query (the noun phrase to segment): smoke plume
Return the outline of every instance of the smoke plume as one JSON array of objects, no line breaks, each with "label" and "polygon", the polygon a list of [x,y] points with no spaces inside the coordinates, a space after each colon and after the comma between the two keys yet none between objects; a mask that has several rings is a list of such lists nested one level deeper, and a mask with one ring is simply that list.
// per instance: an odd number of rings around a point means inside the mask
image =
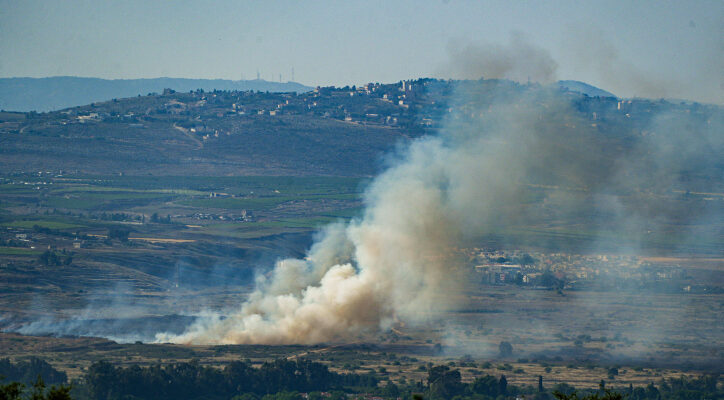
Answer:
[{"label": "smoke plume", "polygon": [[496,44],[484,42],[472,42],[465,40],[457,40],[449,42],[447,49],[449,56],[449,63],[439,71],[439,75],[457,79],[478,79],[482,77],[486,79],[508,79],[520,82],[532,81],[542,83],[550,83],[555,81],[558,65],[548,51],[533,44],[522,33],[512,33],[509,42],[505,44]]},{"label": "smoke plume", "polygon": [[[485,235],[579,223],[581,231],[614,232],[629,246],[636,247],[653,220],[679,218],[700,219],[702,210],[689,210],[674,190],[686,190],[692,173],[710,173],[717,164],[716,150],[721,148],[721,113],[693,122],[678,114],[678,124],[661,123],[663,115],[651,122],[657,131],[644,136],[626,131],[603,136],[586,112],[580,112],[568,96],[550,88],[518,85],[509,81],[462,82],[457,89],[456,101],[440,135],[418,139],[391,157],[389,168],[372,182],[364,195],[365,214],[347,224],[337,223],[323,230],[305,259],[280,260],[269,275],[259,279],[256,291],[237,309],[200,318],[182,334],[157,334],[156,341],[183,343],[219,343],[306,344],[334,341],[349,341],[393,327],[397,322],[413,325],[433,321],[454,305],[451,294],[463,286],[463,265],[456,247],[474,243]],[[686,146],[672,147],[683,140],[681,134],[687,135]],[[595,249],[602,244],[594,239],[588,245]],[[683,176],[681,170],[694,167]]]},{"label": "smoke plume", "polygon": [[215,315],[203,318],[181,336],[160,335],[157,340],[187,343],[312,343],[347,339],[388,327],[398,320],[410,323],[426,321],[449,306],[445,297],[438,295],[449,291],[456,282],[454,257],[449,250],[459,235],[464,224],[464,214],[454,198],[458,196],[450,186],[449,153],[439,139],[418,141],[407,150],[403,161],[377,178],[366,193],[367,208],[363,217],[346,226],[338,224],[328,227],[304,260],[289,259],[278,262],[270,277],[259,281],[259,288],[237,312],[223,319]]}]

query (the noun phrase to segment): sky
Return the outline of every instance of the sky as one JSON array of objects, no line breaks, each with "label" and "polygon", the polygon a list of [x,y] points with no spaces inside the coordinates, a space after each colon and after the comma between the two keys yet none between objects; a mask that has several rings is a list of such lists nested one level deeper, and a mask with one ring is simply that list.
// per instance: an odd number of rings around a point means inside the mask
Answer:
[{"label": "sky", "polygon": [[460,0],[410,1],[204,1],[68,0],[62,1],[0,0],[0,77],[86,76],[112,79],[165,77],[247,79],[283,80],[294,80],[311,86],[348,85],[426,77],[449,78],[504,78],[543,81],[562,79],[582,80],[623,97],[664,97],[724,104],[724,0],[676,1],[464,1]]}]

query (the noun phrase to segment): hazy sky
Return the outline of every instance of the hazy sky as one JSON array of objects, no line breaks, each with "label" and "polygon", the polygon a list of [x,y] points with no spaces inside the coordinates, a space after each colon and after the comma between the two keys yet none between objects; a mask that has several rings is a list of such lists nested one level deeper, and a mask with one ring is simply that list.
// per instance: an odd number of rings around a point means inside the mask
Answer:
[{"label": "hazy sky", "polygon": [[622,96],[675,97],[724,104],[724,1],[458,1],[127,1],[32,1],[0,0],[0,77],[28,76],[35,77],[66,75],[111,78],[167,77],[254,79],[258,70],[264,80],[290,80],[293,67],[295,80],[310,85],[341,85],[392,81],[420,77],[507,77],[515,79],[573,79],[585,81]]}]

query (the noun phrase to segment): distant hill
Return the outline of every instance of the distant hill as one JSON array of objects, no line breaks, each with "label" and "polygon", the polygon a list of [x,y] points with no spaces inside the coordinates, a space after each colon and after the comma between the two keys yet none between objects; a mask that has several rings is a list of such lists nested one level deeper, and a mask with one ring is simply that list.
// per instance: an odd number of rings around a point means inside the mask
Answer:
[{"label": "distant hill", "polygon": [[110,80],[95,78],[73,77],[50,77],[48,78],[0,78],[0,109],[8,111],[37,111],[41,112],[57,110],[117,98],[123,98],[152,93],[161,93],[166,87],[178,91],[187,91],[201,89],[207,91],[216,90],[247,90],[277,92],[307,92],[313,88],[294,82],[270,82],[262,80],[239,80],[166,78],[140,79],[122,79]]},{"label": "distant hill", "polygon": [[590,97],[611,97],[616,98],[617,96],[609,92],[586,83],[578,81],[572,80],[563,80],[558,82],[559,87],[568,91],[573,92],[584,94]]},{"label": "distant hill", "polygon": [[[563,92],[556,87],[522,84],[505,80],[453,81],[424,78],[391,84],[370,84],[357,87],[324,87],[304,93],[286,93],[238,91],[181,91],[114,99],[47,113],[0,112],[0,171],[7,173],[50,171],[85,174],[208,176],[244,175],[327,176],[372,176],[379,172],[381,157],[401,142],[447,129],[454,129],[471,114],[469,110],[486,109],[496,102],[508,101],[525,92],[549,102],[564,100],[571,106],[563,115],[553,114],[546,124],[551,130],[572,129],[599,142],[601,159],[615,159],[620,152],[645,147],[651,136],[671,135],[671,150],[680,146],[679,129],[662,129],[662,118],[679,123],[682,132],[702,132],[710,137],[710,145],[691,159],[679,159],[676,151],[666,156],[668,162],[687,166],[679,172],[692,191],[715,193],[722,188],[723,164],[719,162],[723,144],[718,133],[724,117],[724,108],[697,104],[675,104],[659,100],[633,99],[622,104],[616,98],[570,91]],[[562,178],[548,176],[551,170],[541,168],[540,181],[556,182]],[[451,117],[451,110],[460,110]]]}]

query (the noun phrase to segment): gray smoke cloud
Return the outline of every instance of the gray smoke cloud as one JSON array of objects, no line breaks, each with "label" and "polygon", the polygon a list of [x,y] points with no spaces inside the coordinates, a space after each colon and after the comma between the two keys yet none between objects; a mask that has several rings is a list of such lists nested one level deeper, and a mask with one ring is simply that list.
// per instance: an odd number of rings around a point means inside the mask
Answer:
[{"label": "gray smoke cloud", "polygon": [[606,32],[591,25],[567,27],[558,53],[555,58],[548,49],[538,46],[523,33],[512,32],[507,43],[491,43],[484,40],[456,39],[449,42],[447,46],[448,60],[435,71],[436,76],[455,79],[508,79],[518,82],[530,81],[545,84],[552,83],[560,79],[559,66],[580,79],[622,96],[630,97],[682,99],[724,105],[724,38],[724,26],[711,32],[711,38],[691,45],[699,48],[702,56],[671,62],[662,61],[660,67],[653,71],[634,64],[624,57]]},{"label": "gray smoke cloud", "polygon": [[268,278],[259,280],[257,289],[236,313],[227,316],[213,315],[201,319],[182,335],[159,335],[156,340],[184,343],[315,343],[325,341],[343,340],[390,327],[397,321],[416,323],[428,321],[451,305],[442,293],[449,292],[457,282],[454,257],[450,249],[461,232],[465,215],[449,197],[449,166],[442,143],[437,138],[415,142],[405,153],[403,162],[389,169],[372,183],[366,195],[367,208],[363,217],[346,225],[332,225],[326,229],[304,260],[287,259],[279,262]]},{"label": "gray smoke cloud", "polygon": [[[159,315],[158,310],[148,304],[147,298],[141,300],[135,296],[137,293],[133,285],[127,282],[122,282],[107,288],[97,287],[85,297],[87,304],[81,309],[67,309],[57,313],[47,314],[43,311],[54,308],[41,297],[35,298],[35,308],[44,315],[29,322],[20,323],[9,321],[3,330],[12,331],[27,335],[83,336],[102,337],[122,343],[153,340],[156,333],[161,329],[173,332],[180,333],[197,318],[191,315],[168,314]],[[165,313],[176,311],[171,304],[163,304],[157,308],[163,308]],[[169,296],[169,303],[174,300]]]},{"label": "gray smoke cloud", "polygon": [[670,62],[661,59],[662,67],[653,72],[643,68],[622,57],[619,50],[604,31],[590,26],[568,28],[563,49],[566,54],[565,61],[560,60],[582,76],[587,76],[587,80],[619,95],[631,97],[684,99],[724,105],[724,30],[720,23],[719,28],[711,33],[713,38],[691,44],[692,47],[699,47],[705,56],[694,58],[674,60]]},{"label": "gray smoke cloud", "polygon": [[656,76],[649,71],[645,71],[620,57],[618,49],[607,39],[605,32],[587,27],[578,29],[571,28],[568,35],[569,39],[568,43],[574,64],[582,70],[592,72],[606,88],[617,93],[630,93],[634,96],[654,98],[664,98],[680,92],[683,82]]},{"label": "gray smoke cloud", "polygon": [[513,32],[507,44],[498,44],[481,41],[457,40],[450,41],[447,47],[449,62],[438,70],[438,75],[456,79],[478,79],[482,77],[486,79],[508,79],[520,82],[532,81],[542,83],[550,83],[557,80],[556,75],[558,64],[546,50],[532,43],[521,33]]}]

